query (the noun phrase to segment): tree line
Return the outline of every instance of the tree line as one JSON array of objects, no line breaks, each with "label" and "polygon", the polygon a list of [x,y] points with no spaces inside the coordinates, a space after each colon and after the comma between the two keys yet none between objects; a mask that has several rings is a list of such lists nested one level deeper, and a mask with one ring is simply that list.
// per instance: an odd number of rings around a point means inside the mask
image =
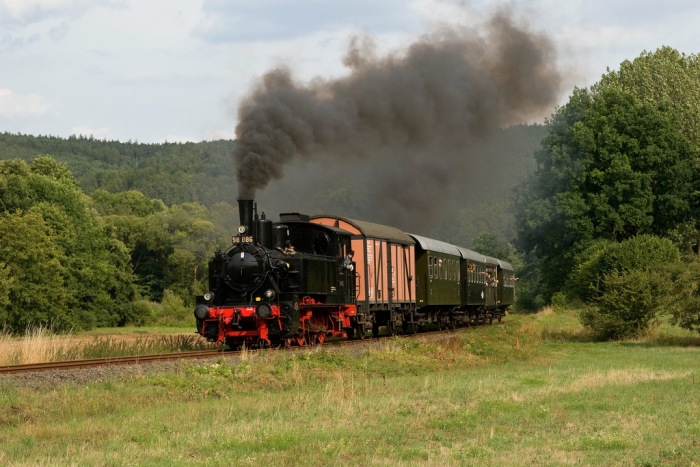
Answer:
[{"label": "tree line", "polygon": [[84,136],[72,136],[67,138],[6,133],[0,133],[0,160],[19,159],[30,162],[40,155],[48,155],[67,165],[84,191],[89,194],[100,188],[112,192],[119,192],[134,189],[151,198],[161,199],[166,205],[194,202],[209,206],[219,202],[235,203],[235,170],[232,156],[234,141],[224,140],[193,143],[173,143],[147,144],[130,141],[126,142],[102,140]]}]

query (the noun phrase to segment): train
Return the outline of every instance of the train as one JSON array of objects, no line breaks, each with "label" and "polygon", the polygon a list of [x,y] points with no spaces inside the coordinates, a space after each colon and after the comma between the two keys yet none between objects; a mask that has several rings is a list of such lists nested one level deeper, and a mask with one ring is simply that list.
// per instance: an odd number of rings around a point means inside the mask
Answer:
[{"label": "train", "polygon": [[198,333],[209,341],[235,349],[298,346],[322,344],[330,338],[353,339],[418,332],[429,329],[444,329],[500,321],[514,304],[516,276],[511,263],[441,241],[406,232],[394,227],[332,215],[311,216],[298,213],[282,213],[279,222],[274,222],[259,214],[254,200],[238,200],[240,225],[227,250],[215,252],[208,265],[208,292],[196,297],[194,313]]}]

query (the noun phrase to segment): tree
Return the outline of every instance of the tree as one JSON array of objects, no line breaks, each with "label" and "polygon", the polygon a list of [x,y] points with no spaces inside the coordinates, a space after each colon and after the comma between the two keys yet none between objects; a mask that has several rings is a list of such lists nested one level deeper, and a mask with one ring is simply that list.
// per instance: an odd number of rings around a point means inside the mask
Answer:
[{"label": "tree", "polygon": [[600,86],[594,90],[576,90],[567,105],[557,111],[550,123],[550,134],[543,139],[542,150],[536,154],[538,165],[535,175],[521,191],[518,225],[519,246],[526,252],[535,252],[547,296],[561,289],[574,266],[576,256],[597,239],[619,241],[646,233],[668,236],[698,210],[694,186],[698,179],[697,154],[682,134],[675,116],[665,103],[652,104],[623,89]]},{"label": "tree", "polygon": [[2,261],[2,268],[11,279],[3,281],[6,296],[5,305],[0,310],[0,324],[6,332],[22,332],[31,325],[41,324],[50,325],[58,329],[70,328],[70,320],[67,314],[70,295],[65,286],[68,272],[63,265],[66,256],[56,241],[56,234],[38,212],[25,213],[19,211],[0,214],[0,254]]},{"label": "tree", "polygon": [[644,101],[653,105],[663,103],[668,106],[670,112],[677,116],[681,132],[696,149],[700,149],[700,89],[697,85],[700,81],[700,55],[685,55],[667,45],[653,52],[644,52],[633,61],[626,60],[622,62],[618,71],[609,71],[595,87],[600,88],[617,88],[631,92]]},{"label": "tree", "polygon": [[492,232],[484,232],[475,238],[473,243],[473,248],[480,253],[489,256],[507,261],[516,266],[520,266],[521,260],[518,256],[514,247],[497,234]]},{"label": "tree", "polygon": [[[11,271],[9,266],[4,261],[0,260],[0,310],[4,309],[9,306],[11,302],[10,295],[11,292],[15,283],[15,279],[11,275]],[[2,328],[1,324],[0,328]]]},{"label": "tree", "polygon": [[[0,161],[0,187],[3,197],[2,214],[7,234],[3,235],[5,251],[2,259],[11,272],[12,283],[4,323],[10,331],[21,332],[28,323],[49,325],[59,329],[79,329],[102,325],[115,325],[123,322],[137,293],[123,245],[106,231],[101,219],[91,207],[89,198],[83,193],[67,167],[45,155],[34,160],[31,165],[21,161]],[[22,238],[17,237],[17,232],[24,232]]]},{"label": "tree", "polygon": [[[191,301],[195,295],[204,292],[208,259],[216,249],[221,233],[210,219],[211,215],[204,206],[194,203],[189,203],[167,207],[158,200],[151,200],[139,192],[133,191],[112,194],[99,190],[95,194],[94,200],[97,211],[105,214],[105,219],[111,232],[126,245],[130,255],[130,260],[137,282],[146,296],[153,300],[161,301],[166,288],[177,294],[185,301]],[[230,239],[230,231],[224,236]]]}]

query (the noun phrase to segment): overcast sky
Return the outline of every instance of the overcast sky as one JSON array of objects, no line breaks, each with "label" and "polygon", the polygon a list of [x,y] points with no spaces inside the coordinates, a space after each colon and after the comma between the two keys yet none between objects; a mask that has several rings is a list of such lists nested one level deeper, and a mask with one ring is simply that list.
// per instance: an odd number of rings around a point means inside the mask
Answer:
[{"label": "overcast sky", "polygon": [[[348,73],[341,61],[352,36],[371,35],[381,52],[394,52],[446,22],[475,28],[494,12],[494,2],[462,0],[5,0],[0,0],[0,132],[68,137],[73,134],[120,141],[163,142],[233,139],[238,104],[259,75],[280,64],[290,66],[298,80],[307,81],[315,77],[332,78]],[[558,61],[567,82],[560,101],[564,104],[574,86],[585,87],[595,83],[608,67],[616,69],[620,62],[667,45],[687,54],[700,53],[700,2],[688,0],[516,0],[500,3],[509,7],[517,21],[549,36],[557,45]]]}]

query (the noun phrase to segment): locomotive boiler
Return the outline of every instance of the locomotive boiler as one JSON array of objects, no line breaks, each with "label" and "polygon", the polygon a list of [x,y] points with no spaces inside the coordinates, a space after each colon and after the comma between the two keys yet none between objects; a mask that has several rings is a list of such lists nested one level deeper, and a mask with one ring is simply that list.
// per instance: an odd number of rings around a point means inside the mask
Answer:
[{"label": "locomotive boiler", "polygon": [[209,263],[208,291],[197,299],[195,310],[197,332],[212,342],[225,343],[232,348],[303,345],[322,343],[330,336],[345,337],[356,325],[355,276],[350,234],[342,229],[307,222],[309,217],[294,213],[281,215],[279,224],[258,215],[254,200],[239,200],[240,226],[227,251],[217,251]]}]

